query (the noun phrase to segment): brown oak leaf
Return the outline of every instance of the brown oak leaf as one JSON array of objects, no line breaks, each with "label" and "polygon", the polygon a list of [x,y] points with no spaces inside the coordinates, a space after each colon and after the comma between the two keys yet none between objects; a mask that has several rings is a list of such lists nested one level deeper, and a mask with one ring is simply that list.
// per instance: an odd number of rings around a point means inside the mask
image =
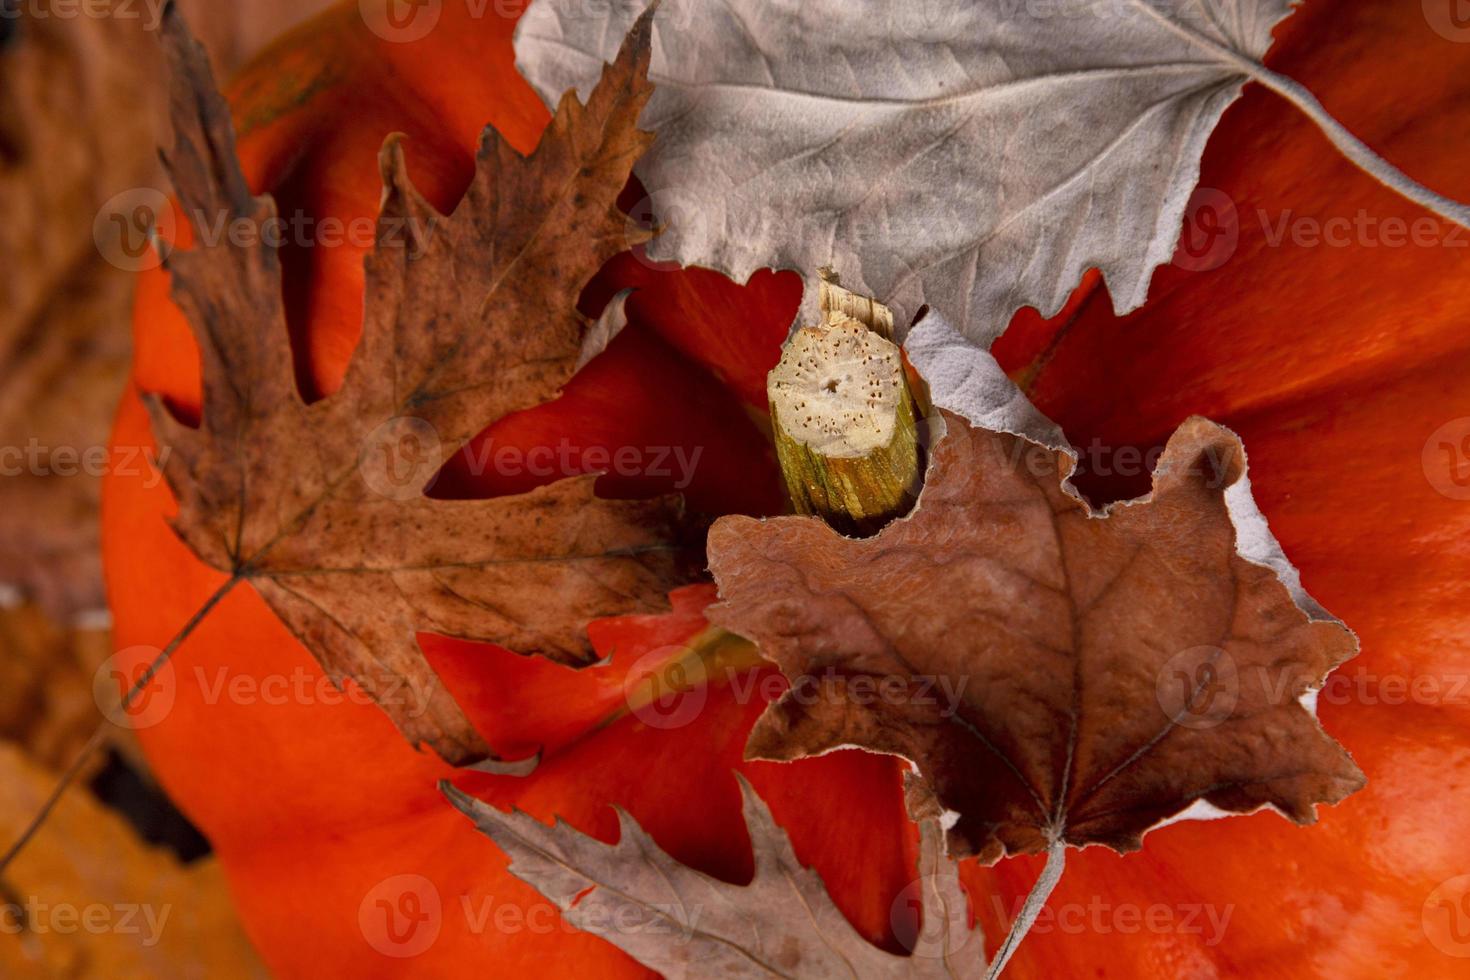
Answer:
[{"label": "brown oak leaf", "polygon": [[912,955],[897,956],[868,943],[851,925],[831,899],[819,875],[800,864],[787,835],[748,782],[737,774],[743,798],[743,813],[754,853],[755,875],[747,886],[724,883],[682,864],[661,849],[630,815],[619,809],[619,843],[605,844],[560,821],[549,827],[522,811],[503,812],[442,782],[444,794],[511,858],[510,871],[554,903],[568,923],[603,938],[670,980],[707,977],[754,978],[950,980],[985,976],[985,938],[971,927],[970,909],[953,861],[944,855],[938,819],[921,822],[917,876],[893,901],[894,910],[917,910],[923,919],[917,933],[902,940]]},{"label": "brown oak leaf", "polygon": [[[267,236],[229,235],[168,257],[176,300],[193,325],[203,364],[203,413],[198,429],[183,423],[156,396],[148,401],[160,442],[171,450],[165,472],[180,505],[175,530],[204,561],[252,584],[336,682],[351,677],[379,701],[408,739],[462,765],[490,752],[424,658],[414,635],[422,631],[498,644],[577,666],[594,658],[584,625],[598,616],[661,608],[683,565],[678,500],[608,501],[593,496],[594,477],[566,480],[525,494],[485,500],[430,500],[422,491],[445,461],[496,419],[553,398],[573,374],[587,326],[574,308],[579,291],[604,262],[628,245],[628,225],[614,201],[651,137],[636,127],[648,95],[649,28],[643,19],[584,106],[568,93],[534,153],[525,158],[487,128],[473,181],[452,216],[441,215],[413,188],[398,137],[389,137],[379,157],[385,188],[376,248],[368,258],[363,336],[339,391],[307,405],[293,379],[279,262]],[[172,13],[165,27],[176,143],[167,160],[184,214],[201,230],[221,216],[262,229],[276,215],[272,198],[251,196],[237,159],[228,109],[215,87],[203,52]],[[428,697],[385,697],[404,688]]]},{"label": "brown oak leaf", "polygon": [[1232,813],[1270,805],[1297,822],[1312,822],[1318,802],[1335,803],[1364,784],[1362,773],[1298,700],[1357,649],[1346,627],[1300,609],[1275,571],[1240,556],[1229,495],[1246,489],[1244,448],[1230,431],[1197,417],[1179,427],[1158,463],[1151,495],[1095,513],[1064,484],[1072,458],[1011,434],[988,431],[944,412],[947,433],[936,446],[918,507],[870,539],[845,539],[815,518],[721,519],[710,534],[710,560],[724,603],[710,610],[710,620],[755,641],[791,681],[791,689],[758,720],[746,750],[752,759],[791,760],[851,745],[908,758],[941,806],[955,815],[948,837],[951,853],[992,862],[1007,854],[1045,851],[1055,841],[1136,849],[1145,830],[1201,800]]}]

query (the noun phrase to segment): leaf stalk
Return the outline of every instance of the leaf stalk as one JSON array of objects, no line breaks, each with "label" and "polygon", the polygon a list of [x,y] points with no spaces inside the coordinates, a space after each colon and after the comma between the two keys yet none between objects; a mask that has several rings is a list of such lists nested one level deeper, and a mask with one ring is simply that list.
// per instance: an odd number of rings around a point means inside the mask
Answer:
[{"label": "leaf stalk", "polygon": [[988,970],[985,980],[997,980],[1020,943],[1029,932],[1061,877],[1064,869],[1066,844],[1059,836],[1048,848],[1046,863]]}]

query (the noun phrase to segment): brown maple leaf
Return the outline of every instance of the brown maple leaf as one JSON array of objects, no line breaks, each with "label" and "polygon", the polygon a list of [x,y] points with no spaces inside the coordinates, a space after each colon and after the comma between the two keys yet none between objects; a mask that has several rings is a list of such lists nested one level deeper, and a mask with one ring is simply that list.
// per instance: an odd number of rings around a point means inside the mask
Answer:
[{"label": "brown maple leaf", "polygon": [[1006,853],[1040,852],[1058,841],[1136,849],[1144,831],[1200,799],[1232,813],[1271,805],[1297,822],[1311,822],[1316,802],[1337,802],[1363,784],[1363,775],[1298,700],[1357,649],[1348,629],[1300,609],[1275,571],[1241,557],[1226,490],[1246,490],[1244,450],[1230,431],[1202,419],[1189,420],[1173,435],[1156,469],[1152,495],[1097,514],[1063,485],[1071,458],[1018,437],[977,428],[946,412],[947,435],[937,444],[917,510],[866,540],[844,538],[815,518],[721,519],[709,535],[710,562],[724,602],[709,611],[711,621],[755,640],[791,681],[791,689],[758,720],[746,750],[753,759],[790,760],[853,745],[910,759],[940,805],[958,815],[948,837],[952,853],[993,862]]},{"label": "brown maple leaf", "polygon": [[[627,223],[613,202],[651,137],[636,126],[648,96],[649,22],[638,22],[585,106],[568,93],[534,153],[524,158],[489,128],[484,134],[474,179],[452,216],[442,216],[412,187],[398,138],[389,137],[379,157],[385,188],[376,248],[368,259],[363,336],[339,391],[308,405],[295,386],[277,253],[261,240],[236,235],[169,256],[175,296],[194,328],[203,363],[203,416],[197,430],[176,420],[158,397],[148,399],[156,433],[171,452],[165,472],[179,502],[176,531],[204,561],[251,583],[337,682],[350,676],[379,701],[408,739],[460,764],[485,757],[489,750],[423,658],[416,630],[491,643],[577,665],[593,658],[584,624],[597,616],[659,608],[681,565],[677,500],[607,501],[593,496],[594,477],[567,480],[518,496],[462,501],[428,499],[421,491],[447,459],[498,418],[552,398],[572,375],[587,326],[574,309],[577,294],[602,263],[628,245]],[[184,212],[199,229],[220,217],[262,228],[276,215],[272,198],[252,196],[237,161],[227,105],[216,90],[202,51],[173,14],[164,31],[174,78],[172,106],[177,142],[167,161]],[[428,699],[387,696],[405,686]]]}]

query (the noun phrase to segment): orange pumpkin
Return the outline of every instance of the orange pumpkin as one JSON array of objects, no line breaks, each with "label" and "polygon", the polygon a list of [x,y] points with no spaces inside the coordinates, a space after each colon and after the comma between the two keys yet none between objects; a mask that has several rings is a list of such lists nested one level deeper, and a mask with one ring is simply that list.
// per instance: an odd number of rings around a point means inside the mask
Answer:
[{"label": "orange pumpkin", "polygon": [[[1311,592],[1361,633],[1364,651],[1322,695],[1321,718],[1370,776],[1369,788],[1304,829],[1268,814],[1156,830],[1140,854],[1075,853],[1044,917],[1010,966],[1013,977],[1458,976],[1467,967],[1470,871],[1470,696],[1465,561],[1470,501],[1426,440],[1470,409],[1465,250],[1272,245],[1281,218],[1423,217],[1351,168],[1289,108],[1254,90],[1226,116],[1207,153],[1202,182],[1233,200],[1239,237],[1228,263],[1211,270],[1163,269],[1147,307],[1120,320],[1091,279],[1060,318],[1020,315],[996,353],[1083,450],[1089,490],[1135,492],[1147,477],[1088,446],[1153,447],[1188,413],[1211,414],[1245,436],[1257,497]],[[544,751],[530,777],[462,775],[409,748],[375,706],[333,696],[313,660],[249,589],[235,590],[184,645],[164,682],[170,704],[139,736],[164,786],[216,845],[249,933],[278,975],[642,976],[648,972],[606,942],[563,928],[548,904],[505,871],[505,857],[438,797],[437,779],[612,840],[618,803],[679,860],[734,881],[752,871],[733,771],[746,773],[848,916],[872,941],[901,950],[904,892],[916,859],[894,760],[849,751],[785,766],[741,761],[745,733],[764,704],[744,682],[691,691],[695,710],[601,722],[624,706],[623,680],[641,659],[696,635],[713,588],[696,584],[675,594],[670,614],[594,621],[588,633],[612,664],[578,673],[496,648],[423,637],[430,660],[492,744],[505,753]],[[230,88],[244,165],[254,188],[275,193],[282,213],[355,220],[374,215],[381,191],[374,156],[387,132],[406,132],[410,173],[436,206],[447,211],[467,183],[477,134],[488,121],[521,149],[530,149],[548,116],[513,68],[511,22],[489,5],[445,3],[437,27],[419,40],[395,44],[368,30],[351,2],[283,40]],[[779,511],[779,485],[762,428],[763,383],[799,301],[795,276],[760,272],[742,287],[706,271],[656,269],[631,253],[611,262],[582,297],[588,313],[628,286],[630,327],[553,402],[501,421],[486,434],[497,446],[701,449],[687,494],[695,508],[715,513]],[[1415,3],[1314,3],[1285,24],[1271,64],[1306,82],[1342,120],[1420,181],[1470,200],[1461,147],[1470,144],[1470,47],[1434,34]],[[173,501],[146,473],[119,470],[106,483],[105,556],[119,647],[164,643],[221,583],[164,525]],[[328,393],[339,383],[360,328],[363,249],[349,244],[283,249],[287,300],[304,390]],[[134,382],[188,409],[200,398],[196,350],[160,271],[139,282]],[[1040,864],[1021,858],[965,872],[975,914],[993,946]],[[455,494],[521,492],[533,478],[457,469],[442,486]],[[152,446],[145,414],[132,394],[119,408],[116,446]],[[634,495],[670,490],[669,476],[604,477],[603,493]],[[1428,678],[1440,695],[1390,696],[1387,682]],[[1470,421],[1433,436],[1460,452]],[[147,650],[127,650],[124,670],[147,660]]]}]

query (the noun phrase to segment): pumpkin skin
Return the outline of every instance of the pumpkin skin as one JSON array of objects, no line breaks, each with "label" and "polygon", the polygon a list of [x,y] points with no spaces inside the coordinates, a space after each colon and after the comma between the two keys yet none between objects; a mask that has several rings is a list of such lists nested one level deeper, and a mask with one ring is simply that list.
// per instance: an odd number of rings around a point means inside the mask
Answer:
[{"label": "pumpkin skin", "polygon": [[[324,703],[317,665],[248,587],[229,595],[181,650],[172,679],[177,694],[165,720],[138,732],[166,788],[215,843],[249,933],[279,976],[499,973],[532,976],[649,976],[648,971],[600,939],[564,929],[544,898],[506,873],[504,856],[438,795],[437,782],[447,777],[488,799],[616,840],[615,804],[625,808],[680,860],[733,880],[752,873],[733,772],[742,770],[792,830],[797,848],[842,894],[841,907],[872,940],[893,945],[889,906],[913,874],[912,839],[905,835],[898,769],[892,760],[850,753],[793,767],[742,763],[743,739],[763,704],[716,690],[690,726],[665,729],[633,717],[587,738],[602,719],[625,705],[623,677],[646,653],[670,650],[703,629],[710,585],[676,591],[671,614],[606,620],[589,626],[595,648],[613,664],[581,673],[491,647],[424,636],[424,648],[443,679],[496,749],[514,758],[543,750],[543,765],[528,779],[460,774],[408,745],[375,705]],[[524,151],[533,146],[547,113],[512,69],[511,22],[494,18],[455,25],[450,4],[440,29],[419,45],[387,44],[363,29],[353,4],[288,39],[233,87],[242,161],[253,186],[276,193],[282,214],[373,218],[381,194],[375,151],[389,131],[406,132],[410,172],[426,196],[444,211],[455,203],[471,173],[473,148],[487,119]],[[659,447],[705,450],[686,494],[693,509],[769,513],[782,502],[773,454],[753,417],[800,295],[797,278],[763,273],[741,288],[709,272],[661,273],[631,256],[612,264],[587,291],[591,313],[618,288],[641,286],[628,306],[631,325],[550,404],[510,417],[488,431],[496,446]],[[162,520],[173,508],[165,489],[118,476],[108,486],[106,552],[120,648],[165,639],[222,580],[174,539]],[[300,349],[302,390],[327,393],[339,383],[361,326],[362,251],[346,247],[282,250],[288,302]],[[167,275],[156,271],[139,281],[134,378],[139,389],[165,392],[183,413],[198,412],[197,356],[185,321],[167,297]],[[427,876],[442,900],[442,929],[431,947],[408,960],[385,955],[381,924],[364,929],[359,916],[381,882],[403,873]],[[478,478],[451,468],[435,492],[491,494],[527,490],[524,477],[490,472]],[[230,697],[220,680],[309,677],[307,698]],[[140,404],[130,395],[120,409],[113,442],[120,447],[152,444]],[[600,480],[599,492],[652,494],[673,490],[670,479]],[[143,663],[147,650],[123,655],[124,671]],[[495,915],[505,906],[516,921],[497,929]],[[850,861],[853,846],[872,856],[869,864]],[[852,799],[868,801],[862,815],[850,814]],[[327,774],[353,772],[349,787]]]},{"label": "pumpkin skin", "polygon": [[[490,742],[506,754],[544,749],[543,765],[529,778],[459,775],[407,746],[376,707],[311,698],[280,704],[218,696],[219,677],[321,676],[314,662],[248,587],[234,591],[178,653],[168,717],[138,734],[161,781],[216,845],[251,936],[278,975],[644,976],[648,972],[605,942],[546,923],[544,901],[504,871],[505,859],[434,791],[443,776],[484,798],[614,839],[613,802],[626,808],[679,860],[734,881],[751,874],[732,770],[746,773],[854,924],[872,940],[897,949],[891,905],[913,875],[914,846],[893,761],[850,751],[785,766],[740,761],[745,734],[761,708],[717,684],[689,726],[669,729],[631,717],[599,731],[596,723],[623,704],[622,678],[633,662],[697,633],[711,587],[680,590],[670,614],[593,622],[588,633],[611,665],[579,674],[499,649],[424,637],[425,652]],[[1437,679],[1445,692],[1470,672],[1465,574],[1470,503],[1437,493],[1420,463],[1425,439],[1444,422],[1470,413],[1463,250],[1272,247],[1254,214],[1421,216],[1350,167],[1289,108],[1254,89],[1227,114],[1206,155],[1201,184],[1228,193],[1241,216],[1239,247],[1216,271],[1161,270],[1148,307],[1120,320],[1090,279],[1059,318],[1020,314],[995,353],[1078,445],[1154,447],[1190,412],[1208,413],[1244,435],[1257,498],[1312,593],[1359,632],[1365,649],[1346,675]],[[1441,882],[1470,872],[1470,691],[1456,704],[1375,704],[1352,689],[1321,704],[1321,718],[1370,776],[1368,788],[1305,829],[1268,814],[1156,830],[1138,855],[1076,852],[1049,906],[1064,917],[1027,937],[1010,968],[1011,977],[1365,977],[1459,975],[1466,965],[1427,940],[1423,905]],[[532,146],[547,114],[513,70],[510,21],[445,3],[438,29],[416,43],[387,43],[364,28],[352,3],[290,36],[231,86],[243,161],[252,185],[317,218],[373,216],[380,195],[375,152],[388,131],[406,132],[410,172],[432,202],[447,211],[469,178],[472,148],[487,121],[524,151]],[[583,297],[590,313],[617,289],[635,285],[628,330],[553,403],[503,420],[486,435],[499,445],[706,446],[689,498],[700,510],[767,514],[780,508],[773,461],[752,416],[764,411],[763,382],[799,299],[795,277],[762,272],[740,287],[703,270],[663,271],[623,255],[600,274]],[[1460,148],[1470,139],[1470,49],[1434,35],[1415,4],[1365,0],[1308,7],[1284,25],[1270,63],[1305,82],[1351,128],[1416,177],[1450,195],[1470,199]],[[104,510],[105,558],[119,647],[164,643],[221,582],[166,529],[172,499],[144,475],[110,475]],[[282,257],[302,390],[329,393],[339,381],[360,329],[363,253],[347,247],[286,250]],[[198,358],[158,271],[140,279],[136,324],[135,384],[197,411]],[[379,883],[403,873],[428,877],[443,901],[438,940],[412,959],[384,956],[358,918]],[[992,948],[1004,932],[1000,917],[1032,884],[1040,862],[1025,857],[963,872]],[[440,491],[487,494],[525,490],[522,479],[449,472]],[[118,411],[116,446],[152,445],[143,410],[131,395]],[[471,914],[509,904],[522,910],[521,928],[475,927]],[[1136,493],[1145,477],[1084,479],[1097,494]],[[658,480],[603,480],[608,494],[666,491]],[[1206,904],[1231,915],[1222,937],[1188,910]],[[1136,925],[1155,904],[1171,912],[1167,930]],[[1399,126],[1406,103],[1420,118]]]},{"label": "pumpkin skin", "polygon": [[[1199,186],[1227,193],[1239,216],[1239,241],[1227,264],[1208,272],[1170,266],[1158,271],[1147,306],[1120,319],[1094,282],[1085,283],[1062,318],[1019,316],[993,352],[1076,446],[1154,447],[1188,414],[1204,414],[1234,428],[1244,439],[1255,497],[1311,594],[1358,633],[1363,652],[1336,672],[1319,700],[1319,718],[1367,773],[1368,786],[1303,829],[1268,813],[1214,822],[1177,824],[1150,834],[1142,852],[1122,858],[1094,847],[1072,855],[1050,905],[1086,908],[1098,896],[1115,907],[1209,903],[1234,910],[1223,941],[1210,947],[1196,934],[1053,929],[1028,937],[1013,963],[1012,976],[1458,977],[1470,975],[1470,943],[1447,941],[1446,916],[1470,938],[1470,901],[1455,910],[1425,908],[1439,885],[1470,870],[1470,585],[1470,502],[1441,494],[1448,473],[1424,465],[1425,444],[1442,425],[1470,415],[1470,294],[1470,233],[1440,228],[1440,247],[1329,246],[1278,234],[1283,215],[1324,221],[1367,213],[1380,237],[1389,220],[1424,221],[1424,213],[1351,168],[1295,109],[1255,86],[1225,115],[1205,154]],[[1454,147],[1470,146],[1470,44],[1449,42],[1429,27],[1422,4],[1359,0],[1308,4],[1281,27],[1267,64],[1305,83],[1350,130],[1415,178],[1458,200],[1470,200],[1470,177]],[[980,871],[971,880],[980,895],[998,894],[1006,910],[1029,888],[1040,865],[1027,857]],[[1105,498],[1146,491],[1146,479],[1092,474],[1081,483]],[[994,901],[981,899],[980,919],[995,930]]]}]

